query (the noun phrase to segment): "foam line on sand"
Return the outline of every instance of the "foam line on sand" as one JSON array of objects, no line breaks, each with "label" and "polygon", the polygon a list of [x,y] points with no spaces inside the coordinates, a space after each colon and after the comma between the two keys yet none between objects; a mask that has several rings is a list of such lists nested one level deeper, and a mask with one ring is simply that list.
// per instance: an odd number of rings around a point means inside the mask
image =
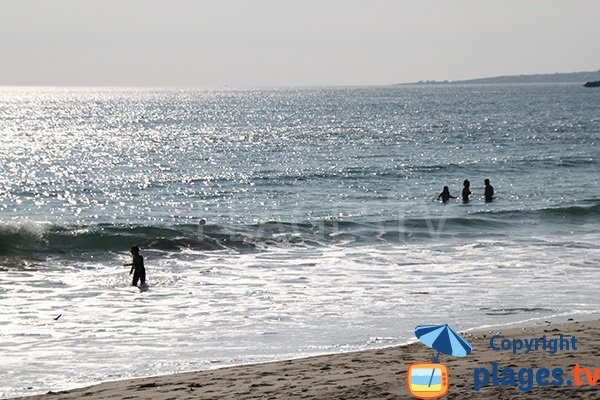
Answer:
[{"label": "foam line on sand", "polygon": [[[198,399],[276,399],[412,399],[407,390],[406,373],[409,364],[417,362],[431,362],[432,351],[418,342],[404,346],[320,356],[261,364],[237,366],[213,370],[103,383],[94,386],[25,398],[29,400],[86,399],[90,400],[143,399],[161,400]],[[442,355],[439,361],[447,366],[449,373],[449,394],[444,398],[453,399],[600,399],[600,382],[594,387],[589,384],[579,387],[565,385],[560,387],[534,385],[530,392],[524,394],[516,385],[511,387],[490,386],[481,388],[479,392],[473,391],[475,368],[485,368],[491,371],[492,363],[496,362],[500,369],[509,367],[517,371],[522,368],[563,368],[568,378],[572,377],[573,367],[577,364],[583,367],[600,369],[600,319],[594,317],[588,320],[560,322],[542,322],[526,327],[500,327],[470,332],[463,334],[475,346],[472,354],[464,358],[456,358]],[[557,338],[562,335],[577,338],[577,350],[551,352],[539,350],[524,354],[520,352],[515,355],[510,351],[493,351],[490,347],[490,337],[497,334],[504,338],[534,338],[538,337]]]}]

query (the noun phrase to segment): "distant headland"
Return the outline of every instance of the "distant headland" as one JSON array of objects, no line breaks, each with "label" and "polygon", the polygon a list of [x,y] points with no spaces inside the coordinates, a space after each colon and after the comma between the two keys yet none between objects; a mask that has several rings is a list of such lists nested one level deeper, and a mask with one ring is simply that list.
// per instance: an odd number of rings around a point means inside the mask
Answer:
[{"label": "distant headland", "polygon": [[574,83],[583,84],[587,82],[600,81],[600,70],[596,71],[575,72],[565,73],[539,74],[520,75],[500,76],[474,79],[451,81],[448,80],[440,81],[427,80],[410,83],[402,83],[397,85],[429,85],[444,84],[448,85],[459,84],[515,84],[538,83]]}]

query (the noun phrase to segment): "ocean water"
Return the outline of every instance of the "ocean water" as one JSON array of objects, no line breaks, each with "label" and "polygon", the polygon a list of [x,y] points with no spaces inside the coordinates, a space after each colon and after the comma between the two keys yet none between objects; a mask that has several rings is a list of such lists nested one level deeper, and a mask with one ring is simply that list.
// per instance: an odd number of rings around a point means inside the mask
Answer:
[{"label": "ocean water", "polygon": [[[400,344],[412,339],[417,324],[448,323],[458,330],[596,311],[600,273],[600,91],[569,85],[450,86],[228,90],[223,91],[122,88],[1,88],[0,96],[0,397],[39,393],[103,381]],[[149,291],[130,288],[128,247],[138,244],[145,258]],[[471,203],[433,201],[445,185],[459,197],[464,179],[471,180]],[[490,178],[497,195],[493,203],[483,202],[483,179]]]}]

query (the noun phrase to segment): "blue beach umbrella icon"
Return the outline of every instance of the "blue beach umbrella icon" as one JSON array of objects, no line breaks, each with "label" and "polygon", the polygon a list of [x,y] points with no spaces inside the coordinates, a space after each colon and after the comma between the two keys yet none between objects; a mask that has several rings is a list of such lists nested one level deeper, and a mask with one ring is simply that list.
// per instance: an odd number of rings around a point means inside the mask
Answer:
[{"label": "blue beach umbrella icon", "polygon": [[[415,327],[415,335],[421,342],[432,349],[437,350],[437,354],[432,356],[434,363],[438,363],[440,353],[460,357],[464,357],[471,353],[473,346],[446,324],[443,325],[424,325]],[[434,367],[429,382],[429,387],[431,385],[435,371]]]},{"label": "blue beach umbrella icon", "polygon": [[433,355],[434,362],[438,362],[439,354],[442,353],[453,356],[464,357],[471,353],[472,349],[472,345],[446,324],[442,325],[423,325],[415,327],[415,335],[425,345],[437,351],[437,355]]}]

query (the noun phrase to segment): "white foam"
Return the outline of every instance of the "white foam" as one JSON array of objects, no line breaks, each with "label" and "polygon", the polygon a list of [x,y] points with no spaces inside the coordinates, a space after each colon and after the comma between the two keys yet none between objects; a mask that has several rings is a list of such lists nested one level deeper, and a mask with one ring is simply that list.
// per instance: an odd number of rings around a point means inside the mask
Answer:
[{"label": "white foam", "polygon": [[120,266],[126,259],[68,261],[56,258],[47,260],[54,268],[33,268],[5,273],[0,286],[2,341],[1,357],[13,373],[3,378],[0,396],[14,396],[89,384],[100,381],[133,376],[143,376],[251,362],[259,362],[315,354],[363,349],[405,343],[412,338],[414,326],[432,323],[448,323],[458,330],[542,319],[567,313],[593,311],[599,269],[586,267],[588,262],[600,263],[600,255],[597,249],[556,246],[534,246],[507,241],[501,246],[466,245],[457,247],[416,245],[367,247],[273,248],[265,252],[242,254],[229,251],[166,253],[145,253],[149,291],[131,290],[129,268]]}]

